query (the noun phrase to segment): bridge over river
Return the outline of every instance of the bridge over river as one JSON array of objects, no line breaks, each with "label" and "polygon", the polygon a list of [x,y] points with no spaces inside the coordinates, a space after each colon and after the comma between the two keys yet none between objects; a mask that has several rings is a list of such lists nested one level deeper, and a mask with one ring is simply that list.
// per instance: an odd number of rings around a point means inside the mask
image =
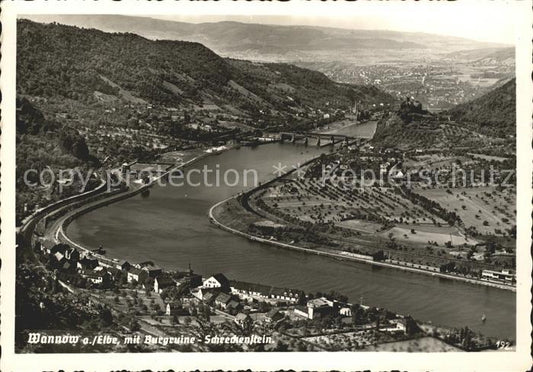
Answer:
[{"label": "bridge over river", "polygon": [[280,132],[279,135],[282,142],[286,141],[290,142],[295,143],[313,144],[320,147],[324,146],[337,144],[343,142],[347,144],[351,144],[355,143],[359,144],[362,142],[363,138],[345,135],[341,134],[309,132]]}]

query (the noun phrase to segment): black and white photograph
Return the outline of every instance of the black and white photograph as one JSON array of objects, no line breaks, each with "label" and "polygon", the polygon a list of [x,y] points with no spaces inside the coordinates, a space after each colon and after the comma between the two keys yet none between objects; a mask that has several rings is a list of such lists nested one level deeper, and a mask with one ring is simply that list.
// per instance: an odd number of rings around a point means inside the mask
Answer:
[{"label": "black and white photograph", "polygon": [[[446,370],[443,361],[456,359],[465,370],[526,371],[531,365],[531,117],[531,3],[518,1],[329,3],[296,1],[290,2],[202,2],[121,3],[78,9],[70,2],[2,4],[2,264],[2,348],[8,355],[4,370],[18,370],[13,360],[25,360],[24,368],[42,369],[63,355],[73,368],[110,370],[97,362],[113,356],[114,366],[165,368],[158,362],[189,358],[192,368],[230,369],[241,356],[263,371],[286,360],[288,368],[299,370],[295,357],[308,369],[356,369],[357,364],[392,369],[400,364],[407,370]],[[404,358],[421,358],[416,365],[401,364]],[[397,364],[384,365],[386,355]],[[319,360],[316,368],[304,363]]]}]

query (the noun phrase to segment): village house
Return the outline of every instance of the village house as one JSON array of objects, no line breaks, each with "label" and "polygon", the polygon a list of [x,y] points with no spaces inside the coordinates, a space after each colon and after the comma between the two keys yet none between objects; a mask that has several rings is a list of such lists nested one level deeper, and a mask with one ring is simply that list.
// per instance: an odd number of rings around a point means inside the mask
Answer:
[{"label": "village house", "polygon": [[182,306],[178,303],[172,302],[167,302],[166,304],[165,311],[165,315],[169,316],[176,315],[177,315],[179,310],[181,307]]},{"label": "village house", "polygon": [[50,255],[50,265],[55,268],[58,268],[62,266],[67,260],[63,253],[58,251]]},{"label": "village house", "polygon": [[228,304],[231,300],[231,296],[229,294],[225,293],[220,293],[216,298],[214,302],[216,303],[214,304],[224,309],[226,309]]},{"label": "village house", "polygon": [[99,257],[97,258],[99,265],[106,268],[110,268],[115,266],[114,262],[111,260],[104,257]]},{"label": "village house", "polygon": [[280,320],[285,316],[276,308],[274,308],[270,310],[270,311],[266,313],[265,317],[265,321],[269,323],[271,323],[276,322]]},{"label": "village house", "polygon": [[191,292],[192,296],[198,299],[203,301],[206,294],[210,292],[213,292],[213,289],[211,289],[199,287],[199,288],[192,289]]},{"label": "village house", "polygon": [[240,302],[237,301],[232,299],[233,300],[230,300],[226,306],[226,310],[233,314],[238,311],[242,310],[243,306]]},{"label": "village house", "polygon": [[111,280],[110,279],[109,273],[105,270],[101,270],[97,271],[93,270],[84,270],[80,272],[80,274],[83,278],[87,279],[87,282],[100,287],[105,287],[109,285]]},{"label": "village house", "polygon": [[218,273],[210,277],[205,280],[204,281],[202,285],[203,288],[216,288],[222,291],[226,292],[230,292],[230,283],[228,279],[222,274]]},{"label": "village house", "polygon": [[164,289],[172,287],[176,287],[176,283],[175,281],[170,275],[166,274],[162,274],[157,276],[154,280],[154,286],[153,284],[154,291],[155,293],[160,294]]},{"label": "village house", "polygon": [[123,274],[123,271],[114,267],[110,267],[112,268],[106,268],[106,270],[110,276],[111,280],[114,281],[118,280]]},{"label": "village house", "polygon": [[58,244],[50,248],[49,263],[52,268],[65,272],[75,271],[80,255],[76,249],[69,246],[65,244]]},{"label": "village house", "polygon": [[308,318],[309,317],[308,312],[308,310],[306,306],[298,305],[293,309],[293,312],[294,314],[304,318]]},{"label": "village house", "polygon": [[248,314],[240,313],[238,314],[237,314],[234,321],[239,325],[239,326],[244,327],[252,323],[252,319],[251,318]]},{"label": "village house", "polygon": [[176,280],[176,285],[179,287],[187,285],[190,288],[195,288],[202,285],[202,279],[201,275],[190,273],[187,274],[187,275],[183,277]]},{"label": "village house", "polygon": [[400,179],[404,178],[404,172],[403,174],[402,170],[398,170],[396,171],[391,174],[392,178],[396,179]]},{"label": "village house", "polygon": [[147,275],[146,271],[144,271],[135,267],[132,267],[127,273],[127,282],[130,283],[135,282],[139,283],[144,282],[144,281],[147,277]]},{"label": "village house", "polygon": [[148,275],[148,277],[155,278],[159,275],[161,274],[162,270],[161,268],[156,265],[155,265],[152,263],[145,263],[141,264],[141,270],[145,271]]},{"label": "village house", "polygon": [[487,270],[483,270],[482,273],[481,278],[490,281],[496,281],[510,284],[515,283],[516,279],[516,275],[515,275],[514,271],[508,269],[504,269],[500,271]]},{"label": "village house", "polygon": [[203,292],[201,300],[208,304],[212,304],[220,293],[218,290],[209,289],[209,290]]},{"label": "village house", "polygon": [[259,298],[268,299],[270,296],[270,292],[272,287],[259,284],[249,283],[245,282],[233,281],[231,283],[231,293],[234,294],[239,295],[239,297],[248,299]]},{"label": "village house", "polygon": [[405,333],[407,332],[406,320],[402,318],[398,318],[400,319],[393,319],[389,321],[389,324],[380,327],[380,330],[383,331],[395,333],[397,332],[406,334]]},{"label": "village house", "polygon": [[82,270],[85,269],[90,269],[94,270],[99,264],[97,259],[85,257],[82,257],[77,263],[77,268]]},{"label": "village house", "polygon": [[270,297],[274,299],[280,300],[287,301],[291,303],[298,303],[304,296],[304,295],[303,291],[299,290],[286,289],[278,288],[273,287],[270,293]]},{"label": "village house", "polygon": [[320,297],[308,301],[306,306],[300,306],[295,308],[294,311],[295,314],[309,319],[313,319],[320,318],[324,316],[336,313],[339,304],[335,301],[331,301],[324,297]]},{"label": "village house", "polygon": [[258,299],[281,301],[286,301],[290,303],[298,303],[304,296],[303,291],[297,290],[279,288],[258,284],[235,281],[231,281],[231,294],[237,294],[240,298],[251,299]]},{"label": "village house", "polygon": [[120,270],[130,270],[128,269],[132,266],[131,265],[128,261],[124,260],[120,260],[116,263],[115,267]]},{"label": "village house", "polygon": [[313,319],[317,317],[320,317],[334,313],[337,309],[337,305],[336,301],[331,301],[324,297],[313,299],[308,301],[307,304],[309,319]]}]

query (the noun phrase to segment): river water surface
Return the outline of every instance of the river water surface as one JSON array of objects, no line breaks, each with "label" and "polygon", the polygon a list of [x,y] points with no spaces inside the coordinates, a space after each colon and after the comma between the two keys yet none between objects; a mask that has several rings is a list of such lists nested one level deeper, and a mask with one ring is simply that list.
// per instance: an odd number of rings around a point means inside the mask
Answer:
[{"label": "river water surface", "polygon": [[[67,233],[76,242],[95,248],[102,244],[110,257],[124,258],[131,262],[150,260],[167,269],[185,269],[190,263],[195,271],[205,275],[222,272],[231,279],[261,283],[275,286],[296,288],[314,292],[335,290],[348,296],[352,301],[359,302],[362,296],[363,304],[382,307],[441,325],[461,327],[466,325],[494,337],[515,337],[515,294],[512,292],[388,268],[375,267],[365,264],[347,262],[289,251],[253,242],[218,229],[209,223],[207,212],[213,204],[241,191],[244,187],[240,186],[200,187],[185,186],[177,187],[152,186],[149,197],[136,196],[93,211],[78,218],[69,227]],[[243,169],[256,169],[262,181],[273,177],[274,166],[283,165],[290,169],[291,165],[310,159],[330,149],[304,145],[275,143],[256,147],[235,149],[203,159],[190,167],[200,169],[205,166],[214,171],[219,168],[221,174],[230,167],[242,173]],[[488,320],[483,324],[480,318],[484,312]]]}]

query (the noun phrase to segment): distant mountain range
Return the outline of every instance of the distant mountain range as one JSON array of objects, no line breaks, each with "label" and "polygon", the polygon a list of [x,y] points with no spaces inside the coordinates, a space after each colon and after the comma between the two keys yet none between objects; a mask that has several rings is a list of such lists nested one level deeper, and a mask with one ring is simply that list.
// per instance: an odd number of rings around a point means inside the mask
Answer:
[{"label": "distant mountain range", "polygon": [[499,44],[475,41],[463,38],[423,33],[415,33],[380,30],[357,30],[309,26],[286,26],[233,22],[197,23],[199,24],[169,21],[144,17],[135,17],[112,15],[92,15],[88,16],[66,15],[54,15],[52,16],[27,16],[31,19],[44,22],[56,21],[60,23],[100,29],[111,32],[132,32],[150,39],[167,39],[199,42],[218,53],[227,56],[239,58],[245,56],[249,59],[258,59],[276,56],[280,60],[296,60],[305,55],[313,55],[335,52],[329,58],[357,51],[368,51],[377,52],[405,50],[424,50],[429,54],[435,53],[439,54],[465,50],[495,49],[509,46]]},{"label": "distant mountain range", "polygon": [[43,169],[49,166],[54,170],[77,167],[88,167],[101,161],[120,163],[137,159],[152,159],[161,149],[153,145],[161,136],[173,149],[217,140],[222,136],[233,136],[242,130],[252,134],[262,130],[307,130],[315,127],[320,120],[333,119],[357,103],[361,108],[396,102],[391,96],[372,86],[360,86],[333,82],[322,73],[282,63],[260,63],[221,57],[200,43],[168,40],[150,40],[132,33],[112,33],[57,24],[45,24],[19,19],[17,25],[17,217],[24,215],[24,205],[35,206],[58,199],[60,195],[54,192],[37,193],[23,184],[23,174],[26,169]]},{"label": "distant mountain range", "polygon": [[485,48],[459,51],[450,53],[445,56],[447,58],[473,62],[475,64],[481,64],[485,65],[498,64],[514,65],[515,61],[515,51],[513,47],[509,47],[507,48]]},{"label": "distant mountain range", "polygon": [[48,97],[61,97],[88,103],[97,99],[110,102],[118,98],[133,103],[149,103],[177,107],[187,105],[215,104],[223,110],[247,116],[262,111],[277,116],[287,113],[293,114],[299,110],[350,107],[354,101],[373,103],[393,101],[392,97],[371,86],[359,86],[335,83],[321,73],[285,64],[256,63],[222,58],[206,47],[198,43],[178,41],[153,41],[134,34],[109,33],[55,24],[41,24],[25,20],[19,20],[17,54],[17,90],[19,94]]}]

